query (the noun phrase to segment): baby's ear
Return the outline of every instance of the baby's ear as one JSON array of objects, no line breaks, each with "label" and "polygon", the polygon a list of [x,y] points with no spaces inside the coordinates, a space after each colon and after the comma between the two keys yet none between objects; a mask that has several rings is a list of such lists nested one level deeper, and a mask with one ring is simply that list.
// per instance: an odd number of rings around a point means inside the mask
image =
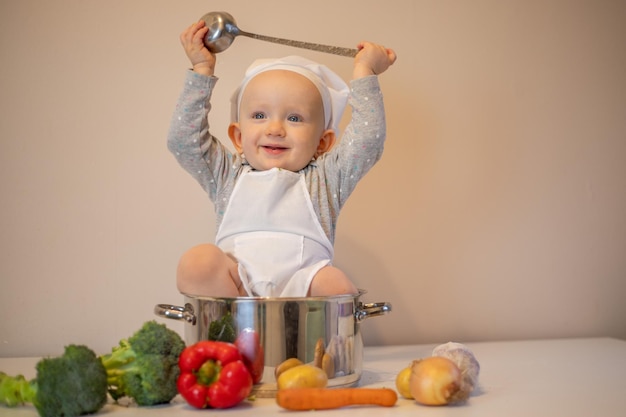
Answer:
[{"label": "baby's ear", "polygon": [[240,153],[243,151],[241,137],[241,131],[239,125],[239,123],[231,123],[228,128],[228,134],[237,152]]},{"label": "baby's ear", "polygon": [[315,156],[316,158],[327,152],[331,150],[335,143],[336,137],[335,133],[333,129],[327,129],[323,134],[318,145],[317,150]]}]

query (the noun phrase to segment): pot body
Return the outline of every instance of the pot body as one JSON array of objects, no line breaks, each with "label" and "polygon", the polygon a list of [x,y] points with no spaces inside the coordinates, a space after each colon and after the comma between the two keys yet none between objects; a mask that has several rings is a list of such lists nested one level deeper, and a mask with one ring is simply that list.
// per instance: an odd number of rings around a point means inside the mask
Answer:
[{"label": "pot body", "polygon": [[255,332],[262,349],[264,367],[262,380],[255,385],[254,392],[258,397],[274,396],[276,391],[275,368],[288,358],[297,358],[304,363],[314,363],[317,346],[322,345],[333,364],[328,383],[329,387],[351,386],[357,384],[362,372],[363,346],[359,324],[363,319],[391,312],[391,305],[387,303],[364,304],[359,301],[362,291],[357,295],[347,295],[327,297],[276,298],[250,297],[224,298],[203,297],[184,295],[184,307],[164,304],[155,305],[155,313],[163,317],[185,321],[184,337],[187,345],[191,345],[201,340],[218,340],[233,341],[243,332]]}]

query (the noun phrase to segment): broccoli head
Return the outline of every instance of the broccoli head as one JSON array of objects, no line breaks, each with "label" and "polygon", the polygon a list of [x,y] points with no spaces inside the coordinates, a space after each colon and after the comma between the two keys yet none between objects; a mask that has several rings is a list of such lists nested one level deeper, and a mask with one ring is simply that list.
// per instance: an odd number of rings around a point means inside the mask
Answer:
[{"label": "broccoli head", "polygon": [[180,371],[178,365],[178,359],[185,345],[181,337],[174,331],[154,321],[149,321],[144,323],[142,327],[129,338],[121,340],[118,346],[114,347],[111,353],[100,357],[107,374],[108,390],[113,399],[117,400],[123,397],[128,397],[132,399],[140,406],[147,406],[168,403],[178,394],[176,384]]},{"label": "broccoli head", "polygon": [[12,407],[24,403],[33,403],[41,417],[69,417],[95,413],[103,407],[107,400],[107,374],[100,360],[91,349],[82,345],[70,345],[65,347],[64,355],[58,357],[41,359],[36,366],[37,373],[35,379],[28,381],[22,376],[12,377],[0,373],[0,402]]}]

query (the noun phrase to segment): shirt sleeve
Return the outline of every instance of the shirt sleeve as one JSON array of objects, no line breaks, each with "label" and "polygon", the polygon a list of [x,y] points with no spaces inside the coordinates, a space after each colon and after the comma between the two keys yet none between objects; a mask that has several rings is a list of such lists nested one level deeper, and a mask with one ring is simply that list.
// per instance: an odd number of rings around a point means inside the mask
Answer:
[{"label": "shirt sleeve", "polygon": [[324,158],[326,177],[330,192],[340,209],[354,190],[357,184],[382,156],[386,134],[386,124],[383,98],[377,76],[369,76],[351,81],[349,103],[352,110],[352,117],[339,142]]},{"label": "shirt sleeve", "polygon": [[217,77],[208,77],[188,70],[185,80],[183,89],[179,97],[171,122],[167,140],[168,148],[183,168],[198,181],[208,194],[211,200],[215,202],[226,179],[230,177],[229,171],[235,157],[222,143],[209,132],[208,114],[211,108],[210,99],[214,87],[217,81]]}]

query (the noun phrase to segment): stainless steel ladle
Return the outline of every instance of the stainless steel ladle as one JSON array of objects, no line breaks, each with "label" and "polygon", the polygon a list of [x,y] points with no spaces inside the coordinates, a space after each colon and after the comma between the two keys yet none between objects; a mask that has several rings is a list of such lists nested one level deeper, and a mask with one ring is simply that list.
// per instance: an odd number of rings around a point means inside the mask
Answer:
[{"label": "stainless steel ladle", "polygon": [[227,49],[233,42],[236,36],[242,36],[274,43],[300,48],[349,57],[354,57],[358,51],[357,49],[346,48],[285,39],[262,35],[246,32],[237,27],[235,20],[232,15],[226,12],[209,12],[201,18],[209,29],[204,39],[204,43],[211,52],[218,53]]}]

